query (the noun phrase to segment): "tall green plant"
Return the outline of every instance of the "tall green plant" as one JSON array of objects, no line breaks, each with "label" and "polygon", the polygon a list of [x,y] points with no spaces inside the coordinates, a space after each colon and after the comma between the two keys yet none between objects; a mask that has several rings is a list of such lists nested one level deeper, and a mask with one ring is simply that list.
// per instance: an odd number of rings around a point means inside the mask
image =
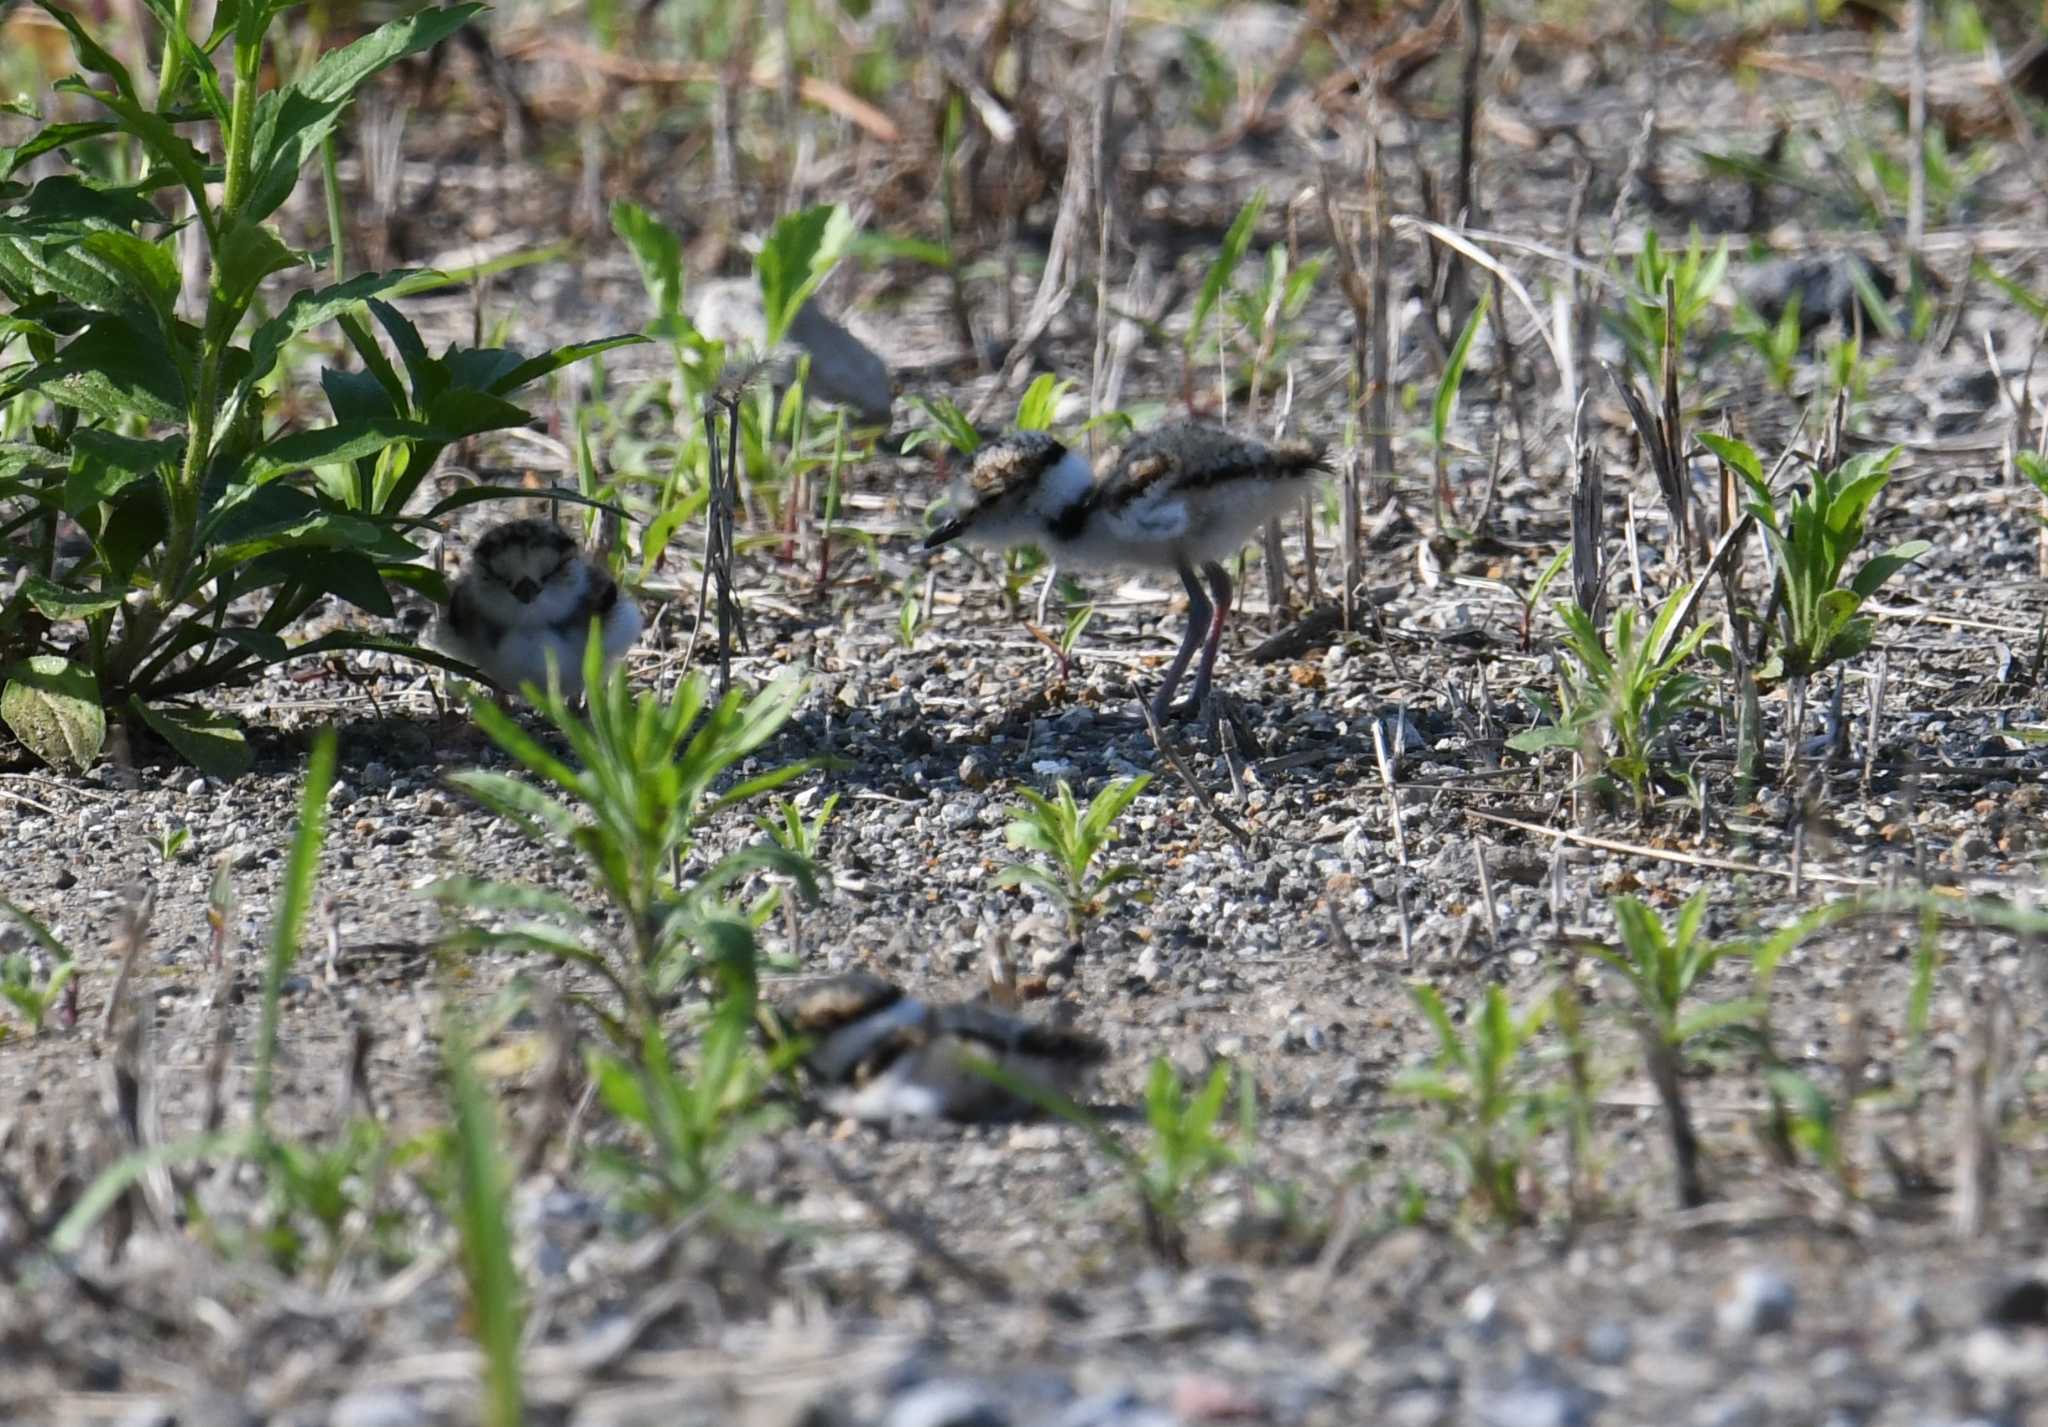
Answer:
[{"label": "tall green plant", "polygon": [[1550,1126],[1556,1116],[1557,1096],[1532,1080],[1527,1053],[1554,1010],[1554,999],[1545,995],[1518,1014],[1499,985],[1489,986],[1466,1032],[1458,1030],[1439,992],[1426,983],[1411,984],[1411,997],[1435,1033],[1439,1050],[1431,1064],[1406,1071],[1393,1083],[1396,1093],[1436,1105],[1445,1119],[1444,1151],[1463,1176],[1468,1190],[1501,1222],[1513,1224],[1528,1218],[1520,1187],[1520,1173],[1527,1146]]},{"label": "tall green plant", "polygon": [[1750,495],[1744,508],[1756,517],[1777,561],[1775,593],[1783,625],[1772,655],[1757,671],[1761,679],[1805,678],[1868,647],[1874,634],[1874,621],[1859,610],[1885,583],[1932,548],[1930,541],[1910,539],[1869,558],[1844,582],[1849,563],[1863,542],[1870,507],[1889,481],[1899,449],[1858,454],[1829,471],[1813,471],[1809,485],[1782,493],[1773,492],[1754,451],[1739,441],[1702,432],[1701,439],[1741,478]]},{"label": "tall green plant", "polygon": [[816,889],[808,860],[770,840],[758,841],[717,859],[692,880],[676,875],[712,813],[781,786],[807,765],[788,764],[714,792],[715,785],[733,766],[759,749],[786,723],[802,691],[800,680],[785,676],[749,698],[736,689],[713,705],[706,675],[694,670],[669,698],[629,693],[622,665],[604,673],[601,646],[593,632],[583,668],[589,716],[579,718],[557,688],[526,687],[527,697],[568,744],[580,767],[564,761],[487,699],[473,699],[472,711],[487,734],[543,786],[506,774],[473,769],[450,775],[452,783],[588,874],[624,924],[624,944],[567,896],[524,884],[451,878],[435,885],[444,901],[523,918],[505,927],[473,927],[454,936],[454,945],[532,951],[590,969],[615,989],[626,1020],[611,1022],[616,1038],[635,1047],[654,1026],[659,1000],[701,969],[753,973],[755,915],[728,901],[737,883],[756,871],[780,872],[810,896]]},{"label": "tall green plant", "polygon": [[[406,291],[419,274],[370,274],[300,294],[267,318],[257,308],[266,278],[314,263],[282,240],[271,221],[363,86],[394,62],[432,47],[485,8],[474,3],[416,12],[322,56],[293,81],[263,88],[275,4],[223,5],[204,39],[190,36],[188,5],[148,0],[163,34],[154,98],[76,17],[45,0],[47,12],[67,32],[83,75],[57,86],[92,101],[103,119],[41,124],[26,142],[0,149],[0,296],[11,309],[0,335],[0,407],[30,394],[45,415],[26,439],[0,442],[0,544],[32,573],[0,607],[0,717],[45,760],[82,765],[97,757],[107,709],[139,716],[195,763],[224,776],[247,766],[248,752],[232,722],[181,701],[284,660],[368,643],[418,653],[411,645],[345,633],[288,646],[284,630],[326,595],[389,617],[388,578],[441,595],[400,515],[442,449],[452,441],[528,422],[509,394],[605,342],[524,358],[510,351],[452,349],[432,357],[411,325],[381,300]],[[272,379],[291,340],[330,322],[341,327],[364,369],[322,374],[333,422],[304,432],[271,429]],[[179,221],[150,200],[164,188],[180,190],[203,245],[204,309],[193,322],[180,311]],[[59,570],[53,537],[60,518],[84,532],[90,552]],[[25,186],[14,178],[32,160],[62,154],[74,167]],[[395,365],[358,316],[367,304],[398,355]],[[256,619],[229,621],[229,606],[254,597]],[[212,58],[225,45],[231,58],[223,78]],[[139,164],[101,161],[108,153],[140,155]]]},{"label": "tall green plant", "polygon": [[1704,625],[1674,636],[1673,630],[1684,603],[1684,590],[1669,596],[1645,630],[1636,611],[1625,606],[1615,611],[1607,637],[1575,603],[1561,602],[1553,607],[1565,627],[1563,654],[1558,671],[1558,698],[1552,723],[1512,735],[1507,746],[1525,753],[1563,746],[1584,754],[1589,764],[1603,765],[1630,789],[1638,817],[1647,812],[1649,780],[1655,769],[1655,740],[1677,716],[1701,702],[1705,684],[1682,668],[1705,634]]}]

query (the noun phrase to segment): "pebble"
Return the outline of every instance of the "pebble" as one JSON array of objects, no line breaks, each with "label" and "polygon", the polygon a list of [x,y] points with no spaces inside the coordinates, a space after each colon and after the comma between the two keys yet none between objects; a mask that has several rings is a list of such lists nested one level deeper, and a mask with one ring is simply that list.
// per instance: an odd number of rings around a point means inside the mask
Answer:
[{"label": "pebble", "polygon": [[226,856],[231,867],[236,870],[244,871],[253,870],[261,864],[262,852],[254,843],[242,842],[231,846]]},{"label": "pebble", "polygon": [[941,1379],[914,1386],[896,1398],[883,1420],[882,1427],[1009,1427],[1010,1417],[985,1389],[965,1381]]},{"label": "pebble", "polygon": [[979,753],[970,753],[963,758],[959,766],[958,777],[963,786],[976,790],[987,787],[992,780],[993,770],[989,760]]},{"label": "pebble", "polygon": [[1730,1337],[1748,1337],[1786,1330],[1791,1326],[1797,1304],[1796,1290],[1784,1275],[1769,1267],[1753,1266],[1740,1271],[1723,1289],[1716,1306],[1716,1320],[1722,1332]]},{"label": "pebble", "polygon": [[1544,1381],[1511,1387],[1502,1392],[1480,1396],[1474,1404],[1474,1419],[1488,1427],[1582,1427],[1593,1420],[1592,1396],[1570,1384]]},{"label": "pebble", "polygon": [[1591,1325],[1584,1337],[1584,1355],[1589,1362],[1604,1366],[1617,1366],[1627,1361],[1633,1351],[1632,1332],[1626,1323],[1615,1319],[1600,1319]]},{"label": "pebble", "polygon": [[394,1389],[368,1388],[346,1394],[335,1402],[328,1418],[329,1427],[426,1427],[437,1420],[415,1394]]},{"label": "pebble", "polygon": [[208,784],[205,776],[198,776],[191,779],[185,786],[184,791],[186,795],[195,798],[203,797],[207,791]]}]

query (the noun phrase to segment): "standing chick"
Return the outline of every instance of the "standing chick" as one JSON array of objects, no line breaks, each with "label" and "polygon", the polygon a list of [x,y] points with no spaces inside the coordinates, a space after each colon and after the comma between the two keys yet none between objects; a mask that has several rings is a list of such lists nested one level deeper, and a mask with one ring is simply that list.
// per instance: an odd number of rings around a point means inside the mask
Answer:
[{"label": "standing chick", "polygon": [[476,666],[502,689],[516,690],[527,680],[545,688],[552,665],[564,695],[573,698],[582,691],[583,652],[591,619],[601,621],[603,656],[607,665],[631,647],[642,629],[641,613],[608,573],[584,557],[573,538],[549,519],[520,519],[493,526],[477,544],[438,627],[435,641],[443,650]]},{"label": "standing chick", "polygon": [[1270,443],[1196,422],[1172,422],[1141,434],[1125,445],[1101,480],[1094,479],[1084,459],[1041,431],[1001,436],[978,451],[961,500],[921,546],[928,551],[957,538],[985,545],[1039,544],[1064,565],[1171,570],[1179,575],[1190,602],[1189,626],[1152,705],[1160,720],[1170,715],[1173,696],[1198,647],[1203,650],[1189,707],[1198,710],[1207,702],[1233,587],[1220,561],[1236,551],[1268,521],[1292,507],[1329,468],[1316,448],[1301,442]]}]

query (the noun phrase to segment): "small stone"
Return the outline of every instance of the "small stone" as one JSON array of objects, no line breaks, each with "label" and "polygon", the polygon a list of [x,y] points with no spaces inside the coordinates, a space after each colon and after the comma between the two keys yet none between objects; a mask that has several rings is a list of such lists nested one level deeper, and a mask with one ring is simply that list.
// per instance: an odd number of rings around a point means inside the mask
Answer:
[{"label": "small stone", "polygon": [[78,882],[76,875],[67,867],[59,867],[52,877],[51,884],[52,888],[59,891],[69,890],[76,886]]},{"label": "small stone", "polygon": [[1571,1385],[1544,1381],[1514,1386],[1503,1391],[1481,1397],[1474,1405],[1474,1418],[1485,1427],[1583,1427],[1592,1421],[1592,1402],[1590,1395]]},{"label": "small stone", "polygon": [[184,791],[187,796],[196,798],[204,796],[207,790],[207,780],[203,775],[191,779],[185,786]]},{"label": "small stone", "polygon": [[345,779],[338,778],[330,786],[328,793],[328,804],[338,809],[347,807],[355,801],[358,795],[354,787]]},{"label": "small stone", "polygon": [[385,827],[377,832],[372,840],[375,846],[396,846],[408,844],[414,836],[409,828],[394,825]]},{"label": "small stone", "polygon": [[941,1379],[918,1384],[897,1397],[882,1420],[883,1427],[1009,1427],[1010,1417],[984,1389],[965,1382]]},{"label": "small stone", "polygon": [[329,1427],[424,1427],[436,1420],[416,1394],[394,1389],[372,1388],[348,1393],[334,1403],[328,1418]]},{"label": "small stone", "polygon": [[989,760],[977,753],[970,753],[963,758],[957,774],[964,787],[977,790],[987,787],[992,780],[993,771]]},{"label": "small stone", "polygon": [[1790,1327],[1797,1304],[1797,1295],[1790,1281],[1774,1269],[1753,1265],[1741,1271],[1722,1290],[1716,1306],[1716,1320],[1723,1334],[1734,1337],[1747,1337],[1782,1331]]},{"label": "small stone", "polygon": [[261,864],[263,854],[254,844],[245,842],[232,845],[227,855],[227,859],[233,869],[241,871],[253,870]]},{"label": "small stone", "polygon": [[1626,1362],[1633,1352],[1632,1332],[1626,1323],[1616,1319],[1600,1319],[1593,1323],[1584,1336],[1583,1351],[1587,1361],[1604,1366],[1617,1366]]}]

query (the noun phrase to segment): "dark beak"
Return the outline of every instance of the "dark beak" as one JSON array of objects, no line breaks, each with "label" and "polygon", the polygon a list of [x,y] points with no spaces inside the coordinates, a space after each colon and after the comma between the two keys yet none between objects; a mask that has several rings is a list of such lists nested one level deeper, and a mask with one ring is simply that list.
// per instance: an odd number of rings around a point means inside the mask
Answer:
[{"label": "dark beak", "polygon": [[960,535],[966,527],[966,522],[961,519],[953,519],[944,522],[929,533],[917,548],[924,552],[930,552],[951,541]]},{"label": "dark beak", "polygon": [[540,583],[531,577],[522,577],[511,586],[512,592],[521,603],[531,603],[540,591]]}]

